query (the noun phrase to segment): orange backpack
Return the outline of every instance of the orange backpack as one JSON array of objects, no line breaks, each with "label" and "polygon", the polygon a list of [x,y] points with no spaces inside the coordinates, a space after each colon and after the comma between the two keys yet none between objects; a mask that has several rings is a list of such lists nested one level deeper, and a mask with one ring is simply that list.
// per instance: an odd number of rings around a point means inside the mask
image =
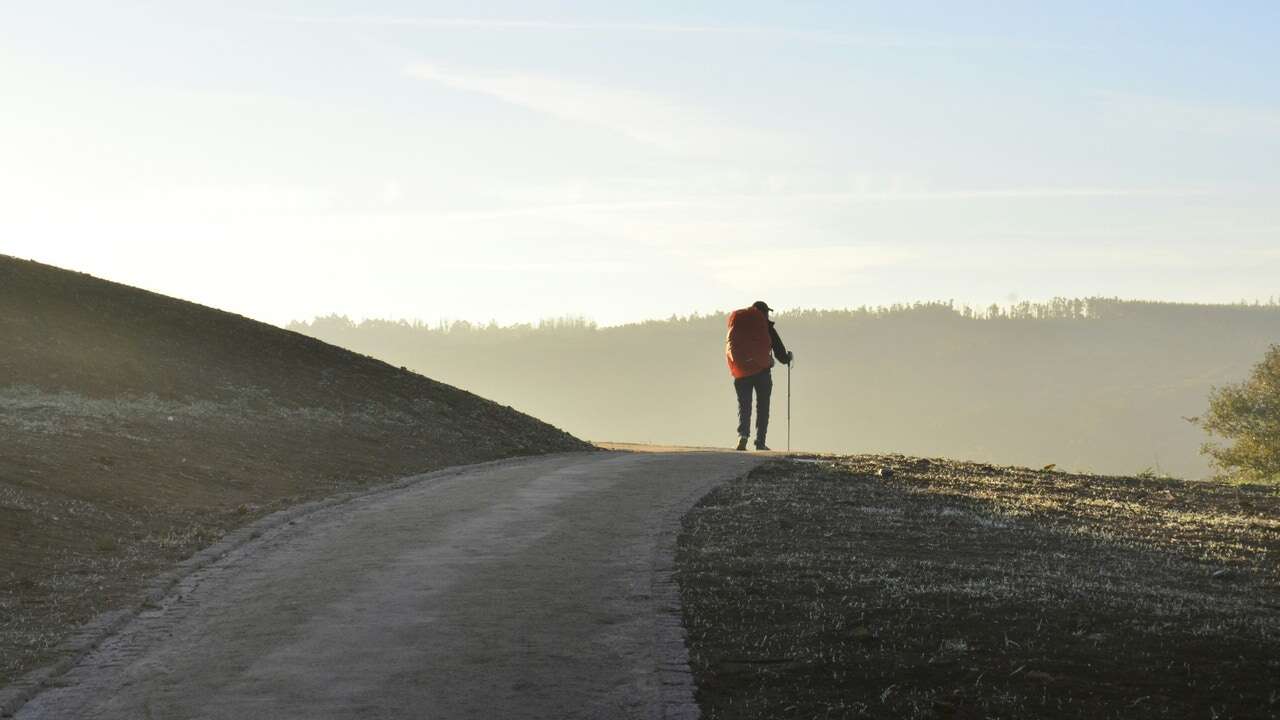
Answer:
[{"label": "orange backpack", "polygon": [[726,339],[726,357],[730,371],[735,379],[750,376],[772,367],[774,363],[771,353],[772,344],[767,320],[763,312],[753,306],[732,311],[728,319],[728,331]]}]

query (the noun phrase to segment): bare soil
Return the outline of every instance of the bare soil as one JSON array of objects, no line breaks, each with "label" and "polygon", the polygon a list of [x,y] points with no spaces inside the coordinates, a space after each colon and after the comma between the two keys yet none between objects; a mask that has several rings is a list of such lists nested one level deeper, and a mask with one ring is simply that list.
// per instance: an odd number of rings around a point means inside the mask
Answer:
[{"label": "bare soil", "polygon": [[148,579],[237,526],[282,507],[442,467],[522,455],[590,449],[589,445],[533,418],[461,390],[321,342],[242,317],[52,267],[0,256],[0,685],[59,657],[63,642],[76,627],[100,613],[135,603]]},{"label": "bare soil", "polygon": [[707,718],[1274,718],[1280,715],[1280,499],[1276,488],[1145,478],[1103,477],[896,456],[851,456],[775,462],[715,490],[686,516],[677,549],[677,574],[699,702]]}]

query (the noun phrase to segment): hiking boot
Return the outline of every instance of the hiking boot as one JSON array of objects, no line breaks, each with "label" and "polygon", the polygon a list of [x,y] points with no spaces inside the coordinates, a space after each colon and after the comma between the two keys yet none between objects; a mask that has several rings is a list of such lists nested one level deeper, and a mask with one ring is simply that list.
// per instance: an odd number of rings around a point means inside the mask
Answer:
[{"label": "hiking boot", "polygon": [[743,451],[747,450],[748,437],[744,436],[739,438],[736,448],[737,451]]},{"label": "hiking boot", "polygon": [[772,451],[767,446],[762,443],[757,443],[754,448],[758,451]]}]

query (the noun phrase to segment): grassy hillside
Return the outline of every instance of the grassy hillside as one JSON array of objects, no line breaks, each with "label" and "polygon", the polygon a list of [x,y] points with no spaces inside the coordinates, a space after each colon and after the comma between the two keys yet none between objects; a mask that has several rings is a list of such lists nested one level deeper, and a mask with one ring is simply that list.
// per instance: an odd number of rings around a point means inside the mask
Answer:
[{"label": "grassy hillside", "polygon": [[[793,435],[796,448],[828,452],[900,452],[1124,474],[1150,470],[1189,478],[1207,476],[1210,467],[1198,452],[1205,435],[1182,417],[1203,414],[1211,386],[1242,380],[1271,343],[1280,341],[1280,306],[1199,306],[1089,299],[974,313],[942,303],[874,310],[790,312],[777,316],[779,331],[798,357],[793,376]],[[724,314],[598,329],[580,322],[509,328],[456,325],[446,329],[378,321],[355,324],[333,316],[294,328],[470,388],[593,439],[724,446],[733,440],[736,421],[735,399],[723,357]],[[785,368],[775,368],[774,447],[785,446]]]},{"label": "grassy hillside", "polygon": [[685,516],[675,558],[692,665],[705,718],[1275,718],[1280,709],[1280,488],[1144,478],[1103,477],[897,456],[825,457],[808,463],[777,461],[713,491]]},{"label": "grassy hillside", "polygon": [[307,337],[223,312],[52,267],[0,255],[0,684],[50,658],[70,628],[102,611],[131,601],[149,575],[216,539],[229,528],[285,505],[439,467],[519,455],[586,449],[586,444],[551,426],[470,393]]}]

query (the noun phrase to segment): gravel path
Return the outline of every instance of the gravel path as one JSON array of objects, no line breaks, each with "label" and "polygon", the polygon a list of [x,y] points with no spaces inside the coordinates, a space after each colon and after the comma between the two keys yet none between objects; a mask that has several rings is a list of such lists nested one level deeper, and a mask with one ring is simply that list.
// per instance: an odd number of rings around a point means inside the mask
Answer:
[{"label": "gravel path", "polygon": [[171,598],[144,613],[19,711],[17,718],[316,718],[668,717],[694,714],[672,589],[666,580],[672,536],[680,515],[713,485],[749,471],[761,457],[728,453],[590,453],[527,460],[466,470],[317,511],[271,531],[183,581]]}]

